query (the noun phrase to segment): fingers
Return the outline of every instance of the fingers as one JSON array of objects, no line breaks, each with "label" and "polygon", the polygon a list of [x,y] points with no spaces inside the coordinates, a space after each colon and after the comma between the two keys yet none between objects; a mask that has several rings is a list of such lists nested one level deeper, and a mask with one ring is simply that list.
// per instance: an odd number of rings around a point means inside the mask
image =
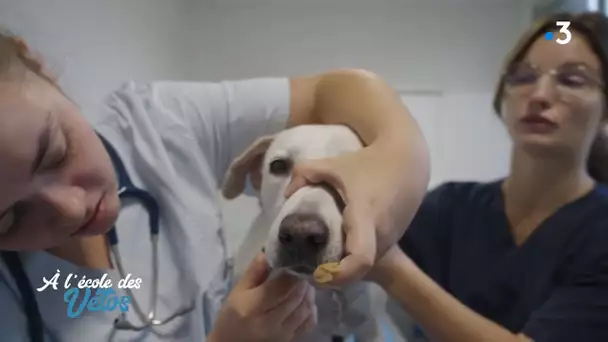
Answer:
[{"label": "fingers", "polygon": [[282,323],[282,326],[288,331],[293,331],[294,335],[293,336],[292,341],[296,340],[312,330],[316,326],[317,320],[317,315],[315,303],[315,292],[313,286],[308,286],[307,292],[300,301],[295,309],[286,317]]},{"label": "fingers", "polygon": [[259,292],[260,303],[263,303],[264,307],[259,309],[263,312],[267,312],[283,305],[288,301],[292,300],[294,296],[300,298],[305,294],[308,284],[291,275],[283,273],[272,279],[270,279],[256,290]]},{"label": "fingers", "polygon": [[375,227],[372,215],[368,214],[370,212],[365,205],[359,205],[360,201],[348,204],[344,212],[344,225],[346,233],[346,240],[345,247],[348,254],[340,263],[339,268],[339,272],[333,275],[333,279],[326,285],[335,286],[341,286],[362,279],[374,264],[377,252]]},{"label": "fingers", "polygon": [[259,286],[266,281],[269,275],[270,271],[265,255],[262,253],[258,253],[254,259],[245,271],[239,282],[235,286],[236,289],[243,290],[248,290]]},{"label": "fingers", "polygon": [[[264,286],[268,285],[259,296],[264,296],[258,303],[262,304],[267,307],[258,315],[268,325],[275,327],[275,340],[288,341],[293,340],[295,331],[299,331],[297,337],[309,331],[316,325],[316,317],[315,294],[314,288],[306,282],[285,274],[274,279],[269,280]],[[276,289],[284,292],[283,293],[271,292]],[[295,279],[296,283],[292,283]]]},{"label": "fingers", "polygon": [[[303,282],[298,285],[297,290],[293,291],[282,303],[271,310],[267,312],[268,316],[270,320],[281,324],[284,329],[292,331],[296,329],[302,321],[292,322],[299,318],[304,319],[304,317],[300,317],[305,309],[310,307],[311,299],[311,292],[314,292],[309,284]],[[293,329],[290,330],[286,323],[291,323]],[[311,301],[315,301],[313,297]],[[298,286],[303,285],[305,286]]]},{"label": "fingers", "polygon": [[286,188],[284,194],[285,198],[288,198],[292,196],[295,192],[301,188],[311,184],[298,170],[297,172],[295,166],[293,171],[291,180],[287,187]]},{"label": "fingers", "polygon": [[345,163],[345,158],[338,157],[308,161],[296,165],[292,173],[292,179],[285,192],[286,197],[290,196],[302,187],[313,184],[326,183],[333,187],[342,197],[346,199],[347,205],[344,211],[344,227],[346,234],[346,241],[345,246],[347,255],[340,263],[339,272],[331,277],[334,279],[324,285],[341,286],[362,279],[371,268],[375,262],[377,250],[377,238],[373,212],[366,201],[367,195],[354,193],[352,188],[347,190],[339,171],[348,167]]},{"label": "fingers", "polygon": [[[314,330],[317,324],[317,318],[316,313],[315,314],[308,316],[306,320],[296,329],[293,335],[294,335],[290,342],[294,342],[298,341],[304,336],[305,336],[310,333]],[[316,312],[316,308],[315,311]]]},{"label": "fingers", "polygon": [[311,160],[304,162],[295,165],[292,172],[292,177],[290,183],[286,188],[285,193],[285,197],[288,198],[301,188],[305,186],[313,184],[326,183],[331,186],[342,195],[344,194],[344,185],[341,178],[335,170],[338,169],[333,165],[336,159],[319,159],[317,160]]}]

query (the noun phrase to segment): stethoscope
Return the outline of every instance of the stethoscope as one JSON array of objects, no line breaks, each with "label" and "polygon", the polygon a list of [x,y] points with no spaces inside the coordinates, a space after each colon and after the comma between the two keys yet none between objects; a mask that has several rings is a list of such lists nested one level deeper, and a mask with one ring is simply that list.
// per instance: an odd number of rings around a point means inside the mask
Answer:
[{"label": "stethoscope", "polygon": [[[148,213],[149,219],[150,236],[152,251],[152,280],[150,296],[151,307],[146,315],[130,289],[124,289],[131,298],[131,304],[136,314],[142,323],[138,325],[130,323],[126,318],[126,314],[122,313],[115,319],[113,327],[117,330],[125,330],[140,331],[150,327],[164,325],[179,317],[183,316],[194,310],[195,306],[194,300],[188,305],[179,309],[172,314],[162,319],[156,318],[156,305],[158,301],[158,281],[159,275],[158,246],[160,210],[158,203],[150,193],[135,186],[131,180],[123,163],[115,149],[106,139],[99,135],[99,136],[111,159],[118,177],[119,191],[120,200],[132,199],[140,202]],[[33,288],[29,280],[18,252],[10,251],[2,251],[1,255],[11,275],[14,279],[22,300],[23,309],[27,318],[27,328],[31,342],[44,342],[44,326]],[[112,227],[107,236],[116,267],[121,278],[125,278],[126,274],[118,247],[119,240],[115,227]]]},{"label": "stethoscope", "polygon": [[[102,142],[112,161],[118,178],[119,190],[119,198],[123,201],[129,199],[137,200],[143,205],[149,216],[150,237],[152,252],[152,281],[150,295],[150,299],[151,307],[146,315],[138,303],[131,289],[125,289],[127,293],[131,298],[131,303],[134,310],[138,317],[143,323],[138,325],[130,323],[126,318],[126,314],[121,312],[114,323],[114,328],[120,330],[129,330],[140,331],[150,327],[164,325],[194,310],[195,306],[195,301],[193,300],[185,307],[179,309],[174,313],[163,319],[156,319],[156,305],[158,301],[158,279],[159,275],[158,244],[160,211],[158,203],[152,195],[147,191],[137,187],[133,184],[123,163],[115,149],[106,139],[99,135],[99,137]],[[125,278],[126,274],[118,247],[119,239],[114,226],[107,234],[110,250],[113,257],[119,274],[121,278]]]}]

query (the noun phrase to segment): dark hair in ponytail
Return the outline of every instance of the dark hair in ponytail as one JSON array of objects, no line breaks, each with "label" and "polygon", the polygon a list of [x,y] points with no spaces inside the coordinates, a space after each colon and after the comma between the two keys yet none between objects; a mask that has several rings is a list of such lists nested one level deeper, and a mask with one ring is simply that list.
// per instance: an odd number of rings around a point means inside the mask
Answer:
[{"label": "dark hair in ponytail", "polygon": [[[560,13],[552,15],[542,20],[524,35],[508,57],[505,64],[494,95],[493,106],[496,113],[500,115],[502,100],[504,93],[504,73],[522,60],[535,41],[548,31],[559,31],[555,21],[567,21],[571,23],[569,29],[584,38],[600,61],[602,67],[601,76],[603,82],[604,106],[604,117],[601,123],[605,123],[608,118],[608,17],[599,12],[584,12],[575,14],[571,13]],[[587,167],[590,176],[600,183],[608,183],[608,131],[601,129],[593,144],[588,158]]]}]

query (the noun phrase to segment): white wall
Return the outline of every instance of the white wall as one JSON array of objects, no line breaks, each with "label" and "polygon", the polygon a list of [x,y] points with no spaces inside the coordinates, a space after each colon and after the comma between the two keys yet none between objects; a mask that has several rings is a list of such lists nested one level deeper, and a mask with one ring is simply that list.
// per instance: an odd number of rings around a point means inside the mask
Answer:
[{"label": "white wall", "polygon": [[[145,80],[158,79],[198,79],[213,80],[273,75],[290,75],[313,72],[339,67],[362,67],[376,71],[401,91],[405,101],[418,119],[430,143],[433,163],[432,185],[448,179],[488,179],[504,174],[508,160],[508,142],[490,107],[490,96],[503,58],[520,33],[530,23],[531,5],[525,0],[293,0],[51,0],[0,0],[0,24],[25,37],[50,63],[66,92],[84,107],[86,115],[93,117],[95,104],[107,93],[127,79]],[[258,211],[256,199],[243,197],[224,205],[231,245],[238,246],[249,223]]]},{"label": "white wall", "polygon": [[566,11],[574,12],[587,11],[592,11],[605,10],[605,6],[608,2],[605,0],[534,0],[533,14],[534,18],[541,18],[554,13]]},{"label": "white wall", "polygon": [[420,90],[488,91],[492,87],[504,56],[521,32],[529,23],[529,10],[525,0],[495,1],[478,2],[474,5],[462,5],[463,1],[446,1],[413,0],[393,1],[379,0],[363,2],[354,0],[326,1],[332,5],[308,5],[312,0],[289,1],[283,6],[272,0],[260,0],[248,2],[243,0],[216,0],[223,5],[200,5],[199,20],[202,29],[195,35],[199,42],[197,55],[202,60],[201,77],[211,79],[234,78],[264,74],[278,75],[304,73],[346,66],[369,68],[379,73],[400,88]]},{"label": "white wall", "polygon": [[60,76],[60,82],[67,94],[84,107],[88,116],[94,115],[93,106],[102,97],[126,80],[131,79],[148,80],[162,78],[178,79],[189,76],[184,67],[191,55],[185,52],[189,45],[183,38],[188,12],[188,0],[49,0],[0,0],[0,25],[16,34],[24,36],[33,48],[45,57],[51,69]]},{"label": "white wall", "polygon": [[[508,167],[510,145],[503,128],[491,109],[491,96],[503,59],[522,32],[531,22],[531,4],[526,0],[492,1],[403,1],[379,0],[371,2],[353,0],[309,1],[241,0],[210,0],[198,5],[200,27],[193,39],[197,43],[197,59],[201,60],[200,78],[218,79],[268,75],[300,74],[346,66],[367,68],[377,72],[402,91],[404,100],[420,123],[430,145],[432,165],[431,186],[447,180],[486,180],[504,176]],[[245,237],[243,233],[259,210],[255,198],[243,197],[224,203],[230,242],[235,249]]]},{"label": "white wall", "polygon": [[446,93],[411,94],[403,93],[402,99],[418,122],[429,146],[431,159],[431,176],[429,187],[434,187],[446,181],[463,180],[489,181],[503,175],[508,169],[510,143],[502,124],[489,108],[488,102],[492,95],[491,93],[465,93],[452,92]]}]

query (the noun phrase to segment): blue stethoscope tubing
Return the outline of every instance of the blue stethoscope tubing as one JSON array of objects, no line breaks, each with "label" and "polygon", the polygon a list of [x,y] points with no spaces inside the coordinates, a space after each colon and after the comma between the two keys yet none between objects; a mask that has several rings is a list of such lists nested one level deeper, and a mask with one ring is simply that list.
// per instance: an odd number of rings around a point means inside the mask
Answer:
[{"label": "blue stethoscope tubing", "polygon": [[[110,157],[114,166],[118,178],[119,190],[119,195],[120,199],[136,199],[140,201],[149,214],[149,221],[150,233],[153,237],[159,235],[160,227],[159,223],[160,211],[158,203],[150,193],[144,190],[137,188],[132,182],[122,161],[113,147],[103,136],[98,135]],[[114,226],[106,235],[108,236],[110,246],[114,246],[118,245],[118,237]]]},{"label": "blue stethoscope tubing", "polygon": [[[136,187],[132,181],[120,157],[114,147],[102,135],[97,134],[110,157],[118,179],[119,192],[119,198],[123,201],[129,199],[137,200],[143,205],[149,216],[150,240],[152,247],[152,288],[150,294],[150,302],[153,306],[148,314],[146,315],[136,300],[131,301],[135,312],[144,323],[155,318],[158,289],[158,273],[159,269],[158,250],[158,237],[160,230],[160,208],[155,198],[147,191]],[[110,250],[114,257],[117,268],[121,277],[125,278],[125,272],[120,255],[118,247],[119,240],[115,225],[106,234],[108,241]],[[132,291],[127,289],[128,294],[134,299]],[[117,320],[119,325],[125,324],[124,320]]]}]

